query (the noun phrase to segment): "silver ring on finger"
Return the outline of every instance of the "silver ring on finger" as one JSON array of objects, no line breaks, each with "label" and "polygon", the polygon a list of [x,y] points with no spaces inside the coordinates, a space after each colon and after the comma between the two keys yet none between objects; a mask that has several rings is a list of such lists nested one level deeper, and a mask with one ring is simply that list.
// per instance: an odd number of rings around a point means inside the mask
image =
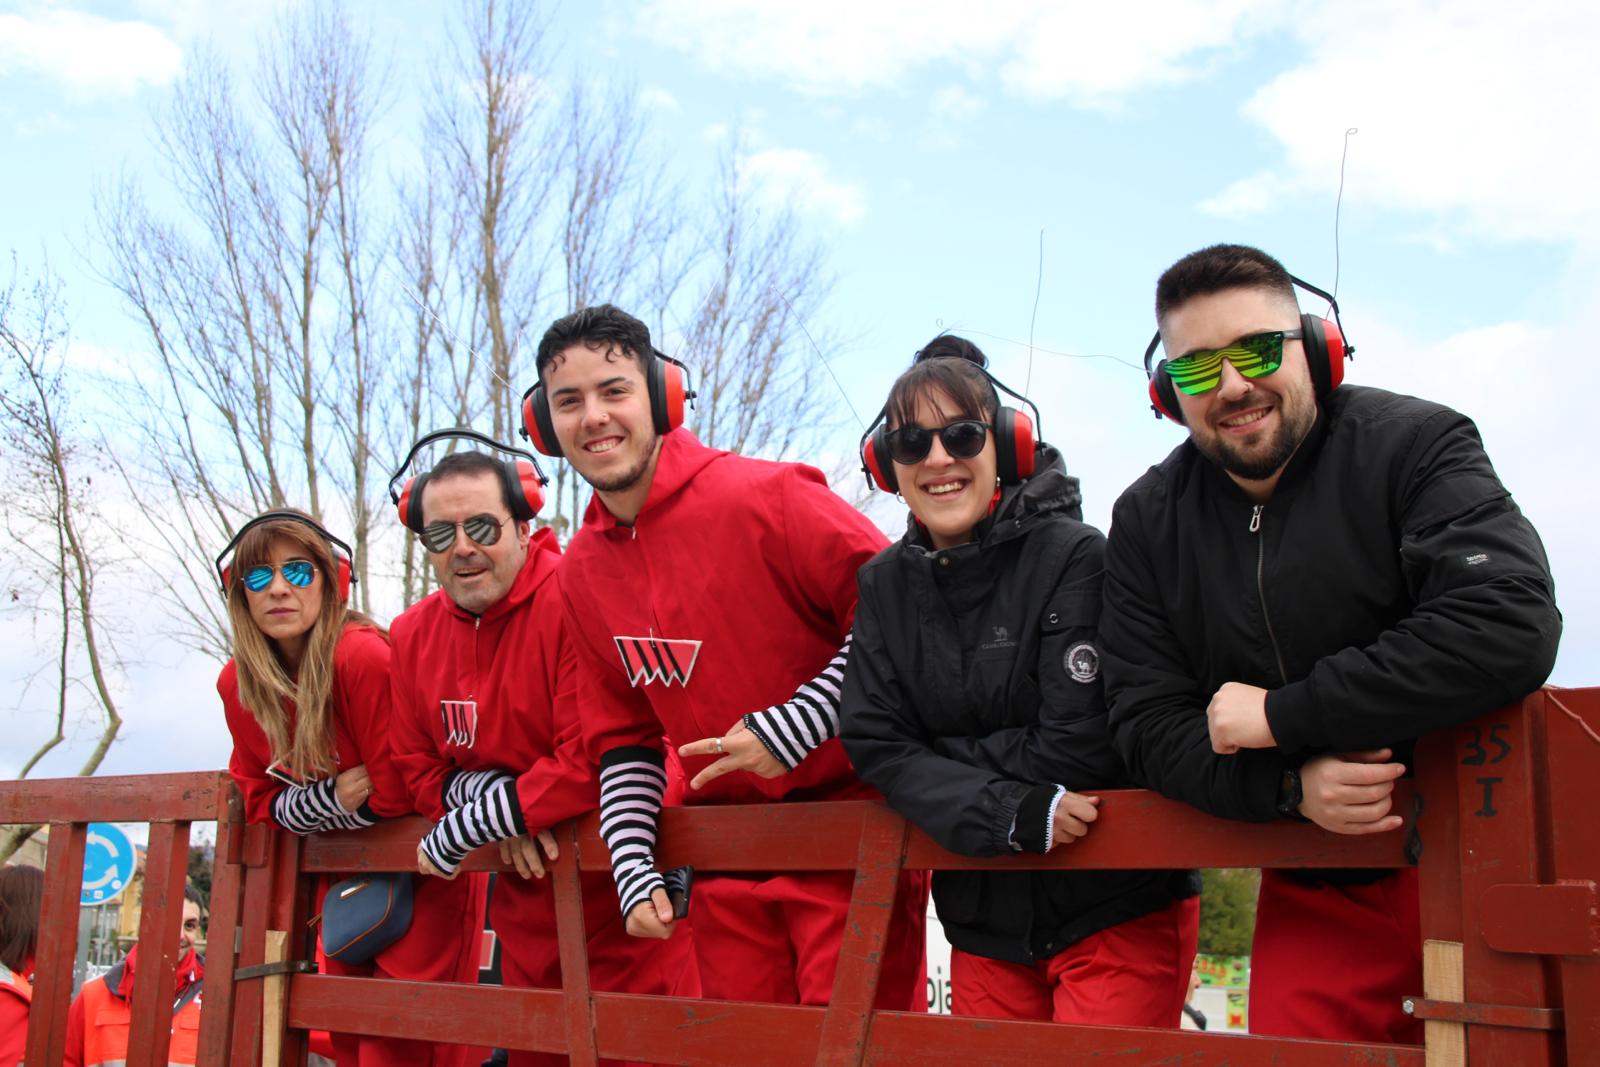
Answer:
[{"label": "silver ring on finger", "polygon": [[719,737],[714,740],[715,751],[718,755],[725,753],[723,738]]}]

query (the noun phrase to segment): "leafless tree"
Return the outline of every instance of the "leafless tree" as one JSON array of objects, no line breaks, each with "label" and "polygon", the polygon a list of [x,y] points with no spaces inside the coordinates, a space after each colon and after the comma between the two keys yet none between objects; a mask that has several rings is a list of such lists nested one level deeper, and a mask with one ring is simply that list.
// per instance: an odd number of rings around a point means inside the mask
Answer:
[{"label": "leafless tree", "polygon": [[812,348],[817,336],[806,336],[806,319],[813,319],[832,287],[821,246],[805,238],[792,207],[763,211],[739,172],[737,145],[725,155],[708,222],[703,277],[683,332],[683,352],[698,371],[698,398],[691,425],[704,444],[774,458],[809,457],[833,425],[828,412],[838,409],[830,400],[819,400],[818,387],[826,387],[818,362],[826,353]]},{"label": "leafless tree", "polygon": [[[157,373],[134,380],[134,450],[121,449],[121,470],[146,510],[151,536],[183,563],[184,582],[168,594],[185,641],[221,657],[227,653],[226,621],[212,592],[211,552],[229,539],[241,520],[266,508],[295,504],[324,519],[326,486],[337,490],[336,517],[351,521],[358,577],[364,576],[375,494],[370,475],[376,395],[382,384],[370,304],[380,250],[369,246],[365,156],[375,88],[367,54],[335,6],[314,6],[290,16],[263,50],[254,109],[217,56],[198,56],[162,118],[158,142],[167,180],[178,194],[179,217],[164,219],[138,185],[125,179],[97,205],[106,258],[103,274],[122,294],[145,332]],[[357,586],[363,607],[371,597],[364,583]]]},{"label": "leafless tree", "polygon": [[[46,755],[66,740],[69,720],[82,712],[83,696],[88,694],[102,724],[100,734],[79,768],[79,775],[91,775],[100,765],[123,724],[109,682],[113,667],[96,604],[96,582],[105,556],[90,534],[99,520],[88,474],[81,469],[79,449],[83,446],[72,418],[64,362],[68,331],[62,317],[59,286],[50,275],[20,291],[16,271],[0,296],[0,441],[4,441],[5,470],[0,482],[0,510],[14,554],[6,597],[15,604],[23,604],[30,584],[35,616],[54,617],[57,634],[51,682],[54,688],[54,733],[39,744],[16,776],[25,779]],[[9,857],[38,827],[7,827],[0,835],[0,863]]]}]

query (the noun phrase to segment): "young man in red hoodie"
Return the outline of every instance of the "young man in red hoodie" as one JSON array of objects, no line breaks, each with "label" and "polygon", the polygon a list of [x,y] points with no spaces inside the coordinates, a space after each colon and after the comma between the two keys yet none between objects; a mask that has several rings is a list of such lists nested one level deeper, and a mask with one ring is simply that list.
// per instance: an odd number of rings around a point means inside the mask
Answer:
[{"label": "young man in red hoodie", "polygon": [[[563,455],[596,491],[563,565],[561,586],[579,663],[578,700],[588,752],[600,765],[601,819],[629,932],[642,937],[670,938],[675,918],[653,856],[667,745],[676,745],[692,778],[685,804],[750,803],[878,798],[855,775],[838,740],[837,700],[856,601],[856,571],[887,543],[880,531],[829,489],[820,471],[796,464],[761,461],[702,446],[680,423],[686,394],[682,368],[655,351],[644,323],[608,304],[560,318],[544,335],[537,353],[538,384],[524,401],[525,429],[541,451]],[[829,1001],[853,878],[849,872],[724,874],[699,880],[694,891],[694,943],[706,997],[814,1005]],[[877,1004],[896,1010],[924,1010],[926,872],[909,872],[903,879],[891,924]]]},{"label": "young man in red hoodie", "polygon": [[[69,1007],[63,1064],[67,1067],[87,1067],[126,1062],[131,1021],[131,999],[141,946],[135,944],[126,957],[102,977],[85,983]],[[204,968],[204,958],[196,953],[194,945],[201,932],[200,898],[194,889],[186,887],[177,952],[168,1063],[175,1065],[196,1063]]]},{"label": "young man in red hoodie", "polygon": [[[503,858],[518,870],[496,880],[490,918],[502,944],[502,974],[507,986],[556,987],[561,983],[552,889],[544,879],[544,859],[559,855],[549,827],[594,809],[598,798],[595,770],[583,755],[575,695],[574,655],[562,623],[556,572],[560,551],[551,529],[529,530],[539,499],[515,461],[475,451],[458,451],[413,480],[402,505],[429,554],[441,587],[396,618],[392,625],[393,761],[407,781],[418,810],[437,824],[418,846],[420,872],[452,879],[470,849],[499,841]],[[687,946],[648,946],[626,936],[609,898],[609,881],[601,874],[584,876],[591,981],[598,990],[643,993],[697,993]],[[513,1051],[511,1064],[566,1063],[564,1056]]]}]

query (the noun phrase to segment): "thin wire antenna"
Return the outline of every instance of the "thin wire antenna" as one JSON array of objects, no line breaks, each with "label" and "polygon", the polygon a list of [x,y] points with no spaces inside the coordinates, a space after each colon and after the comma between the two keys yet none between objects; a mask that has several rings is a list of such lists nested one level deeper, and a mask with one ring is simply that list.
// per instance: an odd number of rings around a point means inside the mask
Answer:
[{"label": "thin wire antenna", "polygon": [[1345,172],[1350,138],[1359,132],[1357,127],[1346,128],[1344,135],[1340,166],[1338,191],[1336,199],[1334,236],[1335,246],[1335,271],[1332,295],[1336,299],[1338,293],[1341,263],[1340,242],[1340,225],[1343,193],[1345,182]]},{"label": "thin wire antenna", "polygon": [[848,394],[843,388],[807,327],[804,321],[785,294],[774,285],[769,285],[769,290],[781,299],[794,317],[818,358],[844,399],[853,416],[865,433],[866,425],[852,403]]},{"label": "thin wire antenna", "polygon": [[[1032,346],[1039,353],[1073,359],[1094,359],[1109,360],[1126,366],[1143,374],[1144,370],[1141,364],[1112,354],[1104,353],[1079,353],[1054,350],[1040,346]],[[962,334],[972,334],[1022,347],[1026,343],[1005,336],[973,328],[956,325],[950,328]]]},{"label": "thin wire antenna", "polygon": [[[401,290],[419,310],[429,316],[453,344],[465,347],[474,363],[481,361],[479,355],[471,345],[463,345],[459,338],[433,310],[412,293],[409,284],[404,281],[394,269],[386,264],[385,268],[399,285]],[[497,372],[491,364],[486,364],[489,374],[508,389],[512,388],[511,383]],[[517,338],[519,344],[522,334],[520,330]]]},{"label": "thin wire antenna", "polygon": [[1044,228],[1040,229],[1038,241],[1038,265],[1036,279],[1036,290],[1030,322],[1029,338],[1028,343],[1029,353],[1027,373],[1025,381],[1024,394],[1028,394],[1031,383],[1031,371],[1033,359],[1034,337],[1034,330],[1042,286],[1043,255],[1044,245]]}]

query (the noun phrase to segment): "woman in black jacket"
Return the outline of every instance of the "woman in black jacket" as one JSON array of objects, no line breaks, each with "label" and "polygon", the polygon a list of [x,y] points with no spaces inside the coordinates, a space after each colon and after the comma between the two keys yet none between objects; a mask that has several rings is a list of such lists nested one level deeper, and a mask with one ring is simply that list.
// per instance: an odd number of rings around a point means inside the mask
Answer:
[{"label": "woman in black jacket", "polygon": [[[863,443],[863,460],[879,486],[902,494],[911,511],[906,535],[863,567],[841,710],[841,737],[861,777],[884,794],[889,803],[951,851],[977,857],[1048,851],[1087,834],[1097,817],[1099,799],[1082,791],[1126,785],[1124,769],[1109,743],[1096,643],[1104,536],[1082,522],[1078,487],[1053,447],[1034,444],[1027,416],[1001,406],[980,349],[948,334],[932,341],[891,389],[882,425]],[[952,949],[953,1012],[988,1017],[1177,1027],[1197,943],[1198,878],[1188,871],[1089,872],[937,871],[932,895]]]}]

